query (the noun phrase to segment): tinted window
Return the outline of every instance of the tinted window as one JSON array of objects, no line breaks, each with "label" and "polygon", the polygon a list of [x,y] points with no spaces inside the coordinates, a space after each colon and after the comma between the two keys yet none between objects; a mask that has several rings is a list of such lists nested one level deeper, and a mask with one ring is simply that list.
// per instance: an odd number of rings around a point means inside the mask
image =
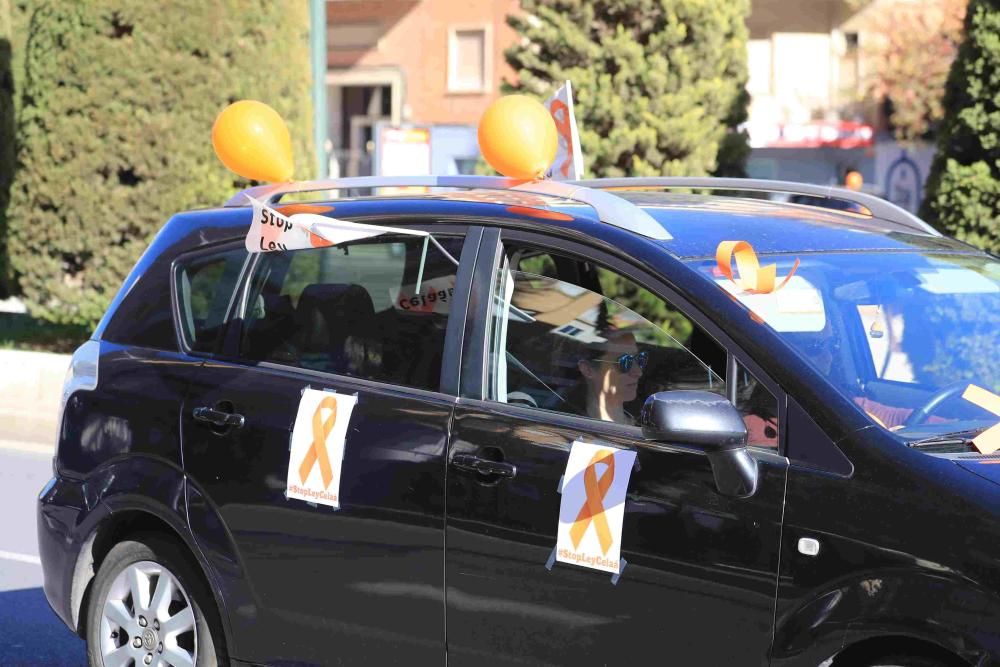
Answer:
[{"label": "tinted window", "polygon": [[180,328],[185,342],[190,349],[202,352],[211,352],[215,347],[224,324],[226,315],[241,271],[247,257],[247,251],[241,247],[217,253],[202,255],[180,261],[176,273]]},{"label": "tinted window", "polygon": [[[701,389],[725,395],[725,382],[712,367],[725,368],[726,352],[690,320],[662,300],[618,274],[575,261],[575,267],[549,255],[527,259],[514,252],[502,270],[494,302],[489,377],[489,396],[493,399],[635,426],[641,405],[651,393],[677,389]],[[511,269],[511,264],[526,268],[534,264],[546,272],[571,271],[578,278],[575,282]],[[643,309],[658,318],[655,323],[638,311]],[[629,305],[608,297],[609,292],[629,301]],[[591,290],[577,283],[590,282]],[[698,345],[704,356],[693,351]]]},{"label": "tinted window", "polygon": [[267,254],[262,256],[251,280],[240,353],[246,359],[272,362],[432,390],[438,390],[447,320],[455,288],[456,262],[463,240],[455,237],[436,237],[451,257],[419,237],[384,237],[327,248]]},{"label": "tinted window", "polygon": [[752,374],[738,363],[736,381],[736,406],[743,418],[748,434],[748,445],[773,448],[779,447],[778,432],[778,401],[765,386]]}]

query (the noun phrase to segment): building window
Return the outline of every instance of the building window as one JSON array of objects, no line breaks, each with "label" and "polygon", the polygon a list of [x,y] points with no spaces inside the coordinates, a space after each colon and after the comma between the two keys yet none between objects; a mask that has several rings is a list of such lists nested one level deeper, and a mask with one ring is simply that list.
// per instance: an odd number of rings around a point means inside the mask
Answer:
[{"label": "building window", "polygon": [[455,93],[479,93],[486,92],[491,76],[490,60],[491,50],[489,26],[478,26],[476,27],[452,27],[449,31],[448,50],[448,91]]}]

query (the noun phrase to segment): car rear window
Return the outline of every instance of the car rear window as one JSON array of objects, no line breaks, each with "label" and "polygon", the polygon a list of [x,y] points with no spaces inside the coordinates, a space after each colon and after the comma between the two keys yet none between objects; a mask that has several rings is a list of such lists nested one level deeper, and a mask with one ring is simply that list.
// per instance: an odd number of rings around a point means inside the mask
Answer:
[{"label": "car rear window", "polygon": [[218,342],[239,277],[248,255],[243,246],[185,258],[178,261],[175,275],[180,331],[186,345],[190,350],[200,352],[212,352]]}]

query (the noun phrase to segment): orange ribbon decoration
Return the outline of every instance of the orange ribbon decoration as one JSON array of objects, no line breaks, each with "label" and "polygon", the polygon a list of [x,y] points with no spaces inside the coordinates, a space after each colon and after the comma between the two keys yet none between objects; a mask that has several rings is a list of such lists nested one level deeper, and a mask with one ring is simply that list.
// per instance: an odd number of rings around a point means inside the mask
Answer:
[{"label": "orange ribbon decoration", "polygon": [[[796,259],[791,270],[781,283],[775,286],[776,278],[776,264],[761,267],[756,254],[751,245],[745,241],[721,241],[718,246],[716,252],[716,259],[718,268],[723,275],[746,292],[754,294],[766,294],[774,292],[786,285],[798,268],[800,260]],[[739,280],[734,277],[731,264],[734,254],[739,275]]]},{"label": "orange ribbon decoration", "polygon": [[[562,100],[557,99],[552,102],[550,112],[556,125],[557,131],[565,140],[567,151],[565,159],[559,168],[563,176],[567,177],[569,173],[569,168],[572,162],[573,156],[572,133],[570,123],[568,106]],[[556,114],[561,111],[561,118]]]},{"label": "orange ribbon decoration", "polygon": [[[995,415],[1000,416],[1000,396],[970,383],[962,394],[962,398],[985,410],[989,411]],[[973,439],[973,443],[980,452],[987,455],[991,454],[1000,449],[1000,422],[980,434]]]},{"label": "orange ribbon decoration", "polygon": [[[332,481],[332,470],[326,446],[326,440],[335,425],[337,414],[337,400],[333,397],[326,397],[318,405],[312,419],[313,441],[303,460],[299,470],[301,481],[304,485],[313,467],[318,461],[321,475],[324,485],[324,489],[328,487]],[[321,417],[321,412],[324,408],[331,411],[331,415],[324,421]]]},{"label": "orange ribbon decoration", "polygon": [[[613,542],[602,502],[609,490],[614,477],[614,452],[610,450],[596,452],[584,472],[585,502],[573,524],[569,533],[575,549],[579,549],[579,545],[590,523],[594,524],[602,551],[605,555]],[[596,471],[597,463],[605,463],[607,468],[598,480]]]}]

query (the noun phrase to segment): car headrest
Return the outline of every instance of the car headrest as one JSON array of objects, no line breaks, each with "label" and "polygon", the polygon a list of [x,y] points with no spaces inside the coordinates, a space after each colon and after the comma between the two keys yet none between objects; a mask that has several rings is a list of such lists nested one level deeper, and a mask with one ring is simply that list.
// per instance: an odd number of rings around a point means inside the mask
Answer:
[{"label": "car headrest", "polygon": [[343,355],[344,342],[347,337],[366,338],[372,336],[374,320],[374,307],[371,297],[365,288],[356,284],[310,284],[302,291],[296,312],[296,318],[300,337],[298,348],[304,352],[330,354],[335,360]]}]

